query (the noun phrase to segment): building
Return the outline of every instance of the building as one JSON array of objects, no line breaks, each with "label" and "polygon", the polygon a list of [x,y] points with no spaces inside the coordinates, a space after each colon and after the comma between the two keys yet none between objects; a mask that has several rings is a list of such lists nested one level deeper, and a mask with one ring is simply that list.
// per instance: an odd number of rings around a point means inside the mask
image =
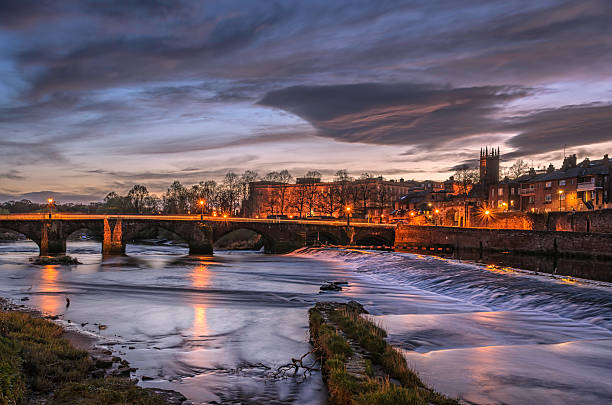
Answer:
[{"label": "building", "polygon": [[490,186],[498,183],[500,174],[500,151],[498,146],[497,151],[493,147],[490,153],[487,146],[485,149],[481,149],[479,164],[479,183],[483,185],[484,190],[488,190]]},{"label": "building", "polygon": [[419,184],[413,181],[395,180],[386,180],[381,177],[374,178],[329,182],[323,182],[318,178],[297,178],[295,183],[284,183],[264,181],[253,182],[249,184],[249,198],[243,202],[243,216],[257,218],[266,218],[272,216],[278,216],[290,218],[334,218],[345,217],[347,207],[349,207],[351,216],[368,220],[385,221],[395,209],[396,203],[400,197],[408,192]]},{"label": "building", "polygon": [[612,161],[606,153],[602,159],[592,161],[587,158],[582,163],[578,163],[575,154],[564,159],[562,168],[557,170],[551,165],[545,174],[533,174],[530,178],[520,181],[520,209],[524,211],[537,212],[564,211],[579,211],[612,208],[612,179],[611,172]]}]

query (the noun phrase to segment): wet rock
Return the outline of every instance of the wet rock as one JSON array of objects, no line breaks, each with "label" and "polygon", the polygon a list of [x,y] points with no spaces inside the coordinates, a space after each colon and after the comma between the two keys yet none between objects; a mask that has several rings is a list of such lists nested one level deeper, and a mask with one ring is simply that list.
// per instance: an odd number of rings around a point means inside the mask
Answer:
[{"label": "wet rock", "polygon": [[29,297],[24,297],[20,299],[22,300],[20,301],[29,301]]},{"label": "wet rock", "polygon": [[129,377],[132,370],[129,366],[122,366],[118,368],[112,374],[116,376]]},{"label": "wet rock", "polygon": [[99,330],[103,330],[107,329],[107,325],[101,324],[99,324],[98,327]]},{"label": "wet rock", "polygon": [[96,367],[99,368],[103,369],[107,369],[112,367],[113,363],[112,359],[108,358],[104,357],[106,358],[97,358],[95,362]]},{"label": "wet rock", "polygon": [[133,346],[129,346],[128,348],[129,350],[133,350],[136,348]]},{"label": "wet rock", "polygon": [[117,356],[113,356],[112,359],[113,362],[120,362],[121,360],[121,358]]},{"label": "wet rock", "polygon": [[368,314],[368,312],[359,302],[351,300],[346,305],[347,309],[359,313]]},{"label": "wet rock", "polygon": [[329,283],[324,283],[320,288],[321,291],[341,291],[342,289],[342,287],[334,282],[327,282]]},{"label": "wet rock", "polygon": [[154,380],[154,377],[150,377],[150,376],[143,375],[141,378],[142,381],[147,381]]}]

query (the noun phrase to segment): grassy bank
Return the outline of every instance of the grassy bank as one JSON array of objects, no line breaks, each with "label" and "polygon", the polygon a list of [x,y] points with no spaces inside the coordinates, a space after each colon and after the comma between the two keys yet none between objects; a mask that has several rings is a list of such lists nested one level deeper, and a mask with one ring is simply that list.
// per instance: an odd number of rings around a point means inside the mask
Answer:
[{"label": "grassy bank", "polygon": [[0,312],[0,404],[27,404],[43,398],[47,404],[166,404],[165,400],[156,394],[136,386],[134,382],[127,378],[110,377],[93,379],[90,374],[95,368],[95,364],[88,352],[74,347],[63,337],[64,330],[55,323],[20,312]]},{"label": "grassy bank", "polygon": [[349,404],[361,405],[388,404],[408,404],[421,405],[434,404],[443,405],[458,404],[455,400],[446,397],[426,387],[416,374],[409,369],[402,354],[385,341],[386,331],[361,316],[361,306],[341,304],[319,303],[309,311],[310,334],[313,345],[321,357],[323,375],[327,385],[332,405]]}]

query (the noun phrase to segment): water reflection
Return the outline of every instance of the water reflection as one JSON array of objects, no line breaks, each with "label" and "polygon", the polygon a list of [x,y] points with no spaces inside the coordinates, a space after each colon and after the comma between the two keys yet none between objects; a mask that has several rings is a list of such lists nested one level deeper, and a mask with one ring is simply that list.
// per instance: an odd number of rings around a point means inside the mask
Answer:
[{"label": "water reflection", "polygon": [[495,265],[489,269],[505,272],[509,272],[513,271],[506,266],[551,274],[562,275],[571,277],[575,277],[607,282],[612,282],[612,262],[608,261],[544,256],[501,253],[483,253],[463,251],[453,253],[453,258],[464,260],[468,260]]},{"label": "water reflection", "polygon": [[40,282],[38,288],[39,291],[43,293],[38,297],[40,308],[43,312],[51,314],[57,314],[62,308],[62,299],[58,294],[58,285],[57,281],[59,276],[58,265],[45,265],[40,270]]},{"label": "water reflection", "polygon": [[[206,314],[207,310],[207,304],[200,302],[193,304],[194,315],[193,328],[193,334],[197,336],[205,336],[209,335],[209,331]],[[200,289],[208,287],[210,282],[210,278],[209,263],[201,263],[193,269],[192,278],[193,287]],[[198,296],[195,300],[199,300]]]}]

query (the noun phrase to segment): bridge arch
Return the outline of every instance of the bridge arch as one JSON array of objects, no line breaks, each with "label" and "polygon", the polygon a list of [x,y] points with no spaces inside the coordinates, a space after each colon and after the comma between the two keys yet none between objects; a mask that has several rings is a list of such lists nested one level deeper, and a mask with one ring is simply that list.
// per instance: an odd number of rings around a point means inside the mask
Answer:
[{"label": "bridge arch", "polygon": [[3,225],[0,225],[0,232],[8,231],[16,234],[21,236],[27,240],[27,241],[32,242],[36,245],[36,247],[40,252],[40,240],[36,240],[35,238],[29,236],[25,233],[20,231],[18,227],[10,227],[5,225],[5,224],[1,224]]},{"label": "bridge arch", "polygon": [[272,235],[260,226],[256,226],[259,224],[239,223],[234,225],[225,225],[221,227],[214,227],[212,240],[213,244],[225,236],[237,231],[244,229],[255,233],[261,236],[263,241],[264,251],[267,252],[274,252],[275,240]]},{"label": "bridge arch", "polygon": [[338,245],[342,243],[339,237],[328,231],[315,230],[309,231],[306,235],[306,245],[323,244]]},{"label": "bridge arch", "polygon": [[212,245],[210,235],[212,230],[204,225],[196,222],[178,221],[158,221],[136,222],[124,221],[121,236],[123,253],[125,253],[125,244],[133,240],[143,233],[155,229],[161,229],[175,235],[185,242],[189,248],[189,254],[204,255],[208,255],[212,254]]},{"label": "bridge arch", "polygon": [[87,234],[97,237],[97,241],[99,242],[100,250],[94,253],[101,253],[104,234],[103,230],[97,229],[100,227],[90,226],[85,225],[78,228],[76,226],[65,229],[63,233],[66,244],[66,253],[78,253],[80,249],[75,249],[74,245],[71,246],[71,242],[75,242],[70,239],[70,237],[80,232],[87,232]]}]

